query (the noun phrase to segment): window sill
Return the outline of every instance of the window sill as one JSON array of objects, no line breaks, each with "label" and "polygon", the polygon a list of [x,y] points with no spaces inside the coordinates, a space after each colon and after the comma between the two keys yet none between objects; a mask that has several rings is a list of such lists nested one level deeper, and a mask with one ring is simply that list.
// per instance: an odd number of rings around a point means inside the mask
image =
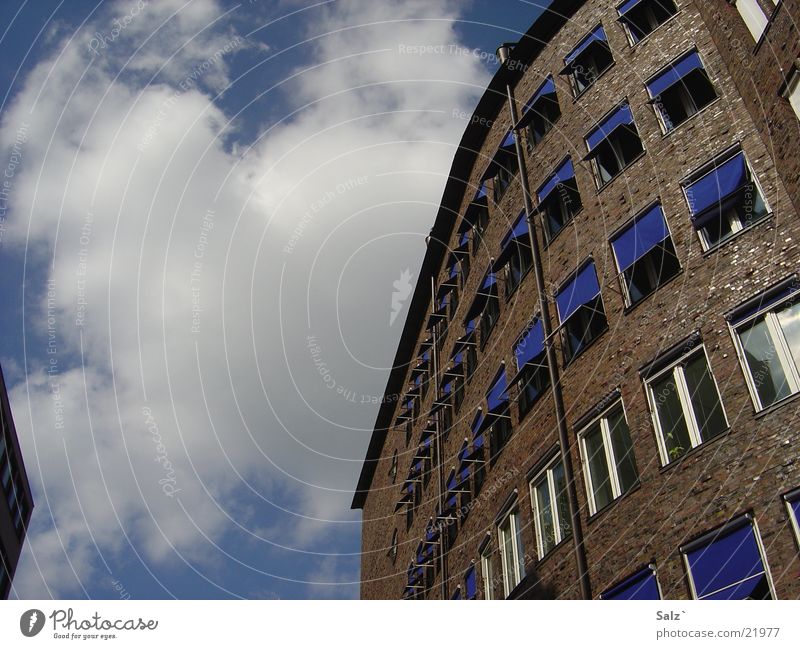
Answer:
[{"label": "window sill", "polygon": [[572,102],[573,104],[577,103],[580,99],[588,93],[607,72],[615,67],[616,61],[612,61],[610,65],[601,72],[595,78],[590,85],[586,87],[576,94],[574,94]]},{"label": "window sill", "polygon": [[[768,212],[768,213],[753,223],[744,228],[711,247],[703,251],[703,258],[707,258],[740,237],[742,235],[761,225],[774,216],[774,212]],[[701,238],[701,246],[703,245]]]},{"label": "window sill", "polygon": [[800,392],[796,392],[781,399],[760,410],[754,411],[754,419],[760,419],[767,416],[776,410],[800,398]]},{"label": "window sill", "polygon": [[628,495],[638,491],[641,487],[641,483],[638,478],[634,485],[624,493],[604,506],[604,507],[589,516],[587,520],[587,526],[590,525],[607,512],[616,506],[616,504],[625,499]]},{"label": "window sill", "polygon": [[568,368],[579,358],[597,342],[605,333],[609,331],[608,323],[606,323],[605,327],[599,331],[597,335],[578,352],[568,360],[565,358],[563,368],[565,370]]},{"label": "window sill", "polygon": [[664,473],[674,467],[683,463],[686,458],[695,456],[700,453],[719,440],[728,437],[732,430],[730,426],[711,439],[705,441],[689,450],[679,458],[659,468],[660,473]]},{"label": "window sill", "polygon": [[[556,241],[561,234],[575,221],[576,217],[582,213],[584,209],[583,206],[573,214],[570,219],[566,221],[564,225],[552,238],[544,237],[544,242],[543,249],[547,250],[552,243]],[[542,225],[544,225],[544,220],[542,217]],[[546,229],[543,227],[545,234],[547,233]]]},{"label": "window sill", "polygon": [[722,96],[718,95],[715,99],[710,102],[680,123],[675,126],[670,130],[666,132],[662,132],[661,140],[664,141],[678,131],[686,124],[690,122],[699,115],[703,114],[707,110],[722,100]]},{"label": "window sill", "polygon": [[[637,42],[629,45],[631,50],[632,50],[641,44],[648,41],[652,35],[659,31],[663,27],[669,24],[673,21],[679,16],[683,14],[683,9],[678,9],[678,11],[672,16],[659,25],[652,31]],[[630,38],[629,41],[630,44]]]},{"label": "window sill", "polygon": [[541,557],[536,560],[534,564],[534,570],[538,569],[541,565],[541,564],[549,559],[569,541],[572,539],[572,533],[571,533],[554,546]]},{"label": "window sill", "polygon": [[632,166],[646,155],[647,151],[643,146],[643,150],[638,154],[605,183],[601,186],[597,188],[596,193],[599,196],[608,187],[613,184],[615,180],[624,175],[625,171]]},{"label": "window sill", "polygon": [[645,295],[636,302],[627,306],[623,310],[623,315],[626,316],[632,312],[651,297],[657,293],[663,288],[685,273],[682,266],[677,273],[657,286],[651,291]]}]

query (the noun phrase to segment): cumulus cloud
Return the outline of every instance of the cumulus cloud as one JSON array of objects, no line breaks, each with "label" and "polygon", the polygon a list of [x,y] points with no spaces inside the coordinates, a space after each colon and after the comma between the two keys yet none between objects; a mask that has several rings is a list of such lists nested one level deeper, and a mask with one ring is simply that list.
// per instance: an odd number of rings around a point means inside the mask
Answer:
[{"label": "cumulus cloud", "polygon": [[[390,326],[393,285],[409,267],[414,281],[463,123],[452,115],[472,108],[487,79],[480,62],[471,57],[405,54],[403,44],[456,43],[454,4],[338,2],[307,15],[308,59],[276,58],[282,73],[268,98],[284,118],[263,122],[259,133],[246,133],[221,98],[252,79],[236,59],[246,52],[266,60],[272,52],[249,20],[212,0],[141,2],[116,2],[68,36],[29,72],[0,124],[0,151],[10,149],[21,127],[26,129],[22,166],[16,175],[4,246],[25,255],[27,267],[25,375],[12,389],[12,406],[37,504],[15,588],[19,597],[80,596],[124,560],[157,577],[166,565],[185,565],[206,576],[232,559],[217,547],[227,534],[241,535],[251,552],[321,552],[295,572],[276,563],[267,571],[285,579],[332,584],[354,581],[353,564],[336,557],[356,528],[349,502],[405,314]],[[272,582],[251,593],[221,583],[220,594],[251,596],[280,589]],[[310,585],[310,595],[343,596],[354,589]],[[112,40],[114,20],[132,17]],[[105,34],[105,47],[88,45]],[[249,564],[245,552],[233,559]]]}]

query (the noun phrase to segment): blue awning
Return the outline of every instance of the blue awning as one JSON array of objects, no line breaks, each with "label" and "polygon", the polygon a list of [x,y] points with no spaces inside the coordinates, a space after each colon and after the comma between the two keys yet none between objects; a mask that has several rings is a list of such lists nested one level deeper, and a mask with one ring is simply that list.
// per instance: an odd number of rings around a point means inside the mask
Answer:
[{"label": "blue awning", "polygon": [[601,594],[601,599],[606,600],[661,600],[655,573],[652,568],[647,567],[624,580]]},{"label": "blue awning", "polygon": [[478,409],[471,425],[471,430],[473,433],[475,436],[480,430],[483,418],[482,410]]},{"label": "blue awning", "polygon": [[506,380],[505,366],[503,364],[496,375],[493,383],[487,393],[487,397],[488,414],[499,414],[505,411],[508,406],[508,401],[505,395],[507,385]]},{"label": "blue awning", "polygon": [[574,178],[574,169],[571,158],[567,158],[555,171],[536,192],[540,203],[546,200],[547,198],[558,185]]},{"label": "blue awning", "polygon": [[517,368],[520,370],[527,364],[544,352],[544,337],[543,326],[541,320],[537,318],[533,324],[528,327],[516,346],[514,351],[517,363]]},{"label": "blue awning", "polygon": [[793,513],[796,522],[800,526],[800,498],[797,499],[788,503]]},{"label": "blue awning", "polygon": [[468,310],[465,317],[465,321],[470,321],[481,314],[488,298],[497,295],[496,277],[490,266],[486,273],[480,287],[477,292],[472,304]]},{"label": "blue awning", "polygon": [[555,295],[561,324],[565,322],[580,307],[590,302],[600,294],[600,289],[595,269],[594,263],[590,262],[563,288]]},{"label": "blue awning", "polygon": [[535,112],[534,108],[537,102],[547,96],[556,94],[556,87],[552,76],[548,76],[535,92],[524,106],[518,124],[518,128],[524,128],[530,121],[533,117]]},{"label": "blue awning", "polygon": [[669,64],[668,68],[660,73],[646,84],[651,97],[656,98],[665,90],[677,83],[687,75],[693,71],[698,69],[703,70],[703,65],[697,52],[693,51],[679,59]]},{"label": "blue awning", "polygon": [[607,45],[607,38],[602,25],[600,25],[582,39],[578,44],[564,59],[566,67],[561,73],[566,73],[570,71],[571,63],[592,44],[598,42],[603,43]]},{"label": "blue awning", "polygon": [[468,569],[465,575],[465,580],[466,598],[469,600],[474,600],[477,596],[477,590],[476,571],[474,566]]},{"label": "blue awning", "polygon": [[747,519],[742,525],[728,532],[724,530],[709,543],[687,553],[687,558],[698,599],[709,597],[716,599],[744,599],[758,586],[765,571],[753,529]]},{"label": "blue awning", "polygon": [[614,130],[620,127],[634,125],[634,119],[629,104],[625,102],[606,118],[585,137],[589,153],[587,157],[591,157],[592,153],[601,142],[611,135]]},{"label": "blue awning", "polygon": [[621,16],[623,16],[628,12],[638,5],[643,0],[628,0],[618,7],[617,10]]},{"label": "blue awning", "polygon": [[489,164],[481,177],[482,184],[481,187],[485,193],[485,181],[497,175],[501,157],[504,155],[515,152],[515,139],[514,132],[509,129]]},{"label": "blue awning", "polygon": [[501,250],[494,262],[493,269],[496,271],[506,264],[516,250],[516,246],[522,245],[530,249],[530,241],[528,227],[524,208],[520,213],[507,233],[506,233],[501,242]]},{"label": "blue awning", "polygon": [[667,238],[669,233],[660,204],[656,204],[624,230],[615,236],[611,241],[612,247],[616,256],[620,272],[626,271],[636,262]]},{"label": "blue awning", "polygon": [[727,198],[745,186],[749,181],[749,174],[743,153],[739,152],[696,181],[686,186],[685,190],[695,228],[700,229],[712,218],[718,214],[712,212],[702,217],[703,213],[713,207],[717,207]]}]

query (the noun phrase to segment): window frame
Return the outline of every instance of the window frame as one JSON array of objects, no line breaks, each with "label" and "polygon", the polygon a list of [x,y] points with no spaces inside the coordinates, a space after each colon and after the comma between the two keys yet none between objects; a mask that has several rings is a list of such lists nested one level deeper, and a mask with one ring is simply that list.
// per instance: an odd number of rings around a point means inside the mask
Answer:
[{"label": "window frame", "polygon": [[[635,488],[639,481],[639,472],[634,460],[634,466],[636,470],[636,482],[626,491],[622,491],[618,470],[618,462],[614,452],[609,423],[609,417],[621,411],[628,433],[631,444],[631,451],[633,451],[633,441],[630,437],[630,431],[627,414],[623,400],[619,398],[583,426],[578,433],[580,457],[585,478],[584,482],[586,490],[590,516],[594,516]],[[594,482],[590,468],[588,451],[586,447],[586,438],[599,423],[604,449],[604,453],[612,490],[612,499],[602,507],[598,508],[595,500],[594,487]]]},{"label": "window frame", "polygon": [[[605,35],[604,42],[610,61],[601,71],[597,65],[597,73],[592,72],[592,77],[590,82],[582,86],[577,76],[577,68],[585,69],[584,65],[573,66],[574,62],[587,55],[586,49],[577,56],[568,65],[565,61],[565,67],[574,68],[567,74],[574,101],[579,98],[591,89],[602,75],[615,65],[616,61],[608,39],[608,33],[604,25],[601,21],[583,35],[576,43],[570,51],[571,53],[589,36],[601,26]],[[592,63],[598,63],[597,58],[592,55]],[[593,43],[588,46],[594,49],[597,45]]]},{"label": "window frame", "polygon": [[796,515],[792,506],[792,503],[800,501],[800,488],[797,488],[783,495],[782,499],[786,508],[787,512],[794,535],[796,544],[799,550],[800,548],[800,521]]},{"label": "window frame", "polygon": [[481,576],[484,600],[494,600],[494,580],[492,564],[492,551],[491,544],[487,543],[480,553]]},{"label": "window frame", "polygon": [[[790,302],[800,303],[800,290],[795,290],[784,298],[774,303],[767,305],[741,321],[732,326],[729,320],[728,325],[742,372],[744,376],[752,402],[757,413],[767,410],[791,398],[800,393],[800,368],[795,362],[790,348],[779,322],[776,310]],[[783,372],[791,392],[770,404],[764,405],[758,393],[747,359],[740,331],[763,316],[766,325],[776,358]],[[760,294],[766,298],[769,292]]]},{"label": "window frame", "polygon": [[[634,40],[633,35],[628,24],[624,19],[622,14],[618,16],[617,20],[622,26],[628,40],[629,46],[632,48],[644,41],[664,25],[672,20],[681,13],[682,9],[678,4],[677,0],[671,0],[672,4],[675,8],[675,13],[667,17],[664,21],[660,23],[653,29],[638,40]],[[621,5],[620,3],[617,7],[618,12]]]},{"label": "window frame", "polygon": [[[524,557],[521,539],[521,530],[519,524],[519,508],[515,501],[500,518],[497,523],[498,543],[503,583],[504,596],[506,599],[525,577],[525,572],[523,563]],[[511,562],[514,572],[515,583],[512,585],[507,574],[506,567],[507,558],[505,549],[506,545],[504,527],[506,523],[510,524],[508,534],[511,547]]]},{"label": "window frame", "polygon": [[[712,369],[704,343],[699,343],[690,350],[657,372],[646,378],[645,383],[647,398],[656,437],[662,468],[672,465],[684,457],[693,450],[718,437],[730,428],[730,424],[715,375]],[[707,368],[714,384],[723,418],[726,424],[726,428],[706,440],[702,439],[699,427],[691,400],[691,394],[687,385],[683,366],[689,362],[693,357],[701,354],[705,359]],[[674,459],[669,458],[669,453],[666,448],[666,443],[658,413],[653,384],[671,372],[672,375],[691,445],[684,453]]]},{"label": "window frame", "polygon": [[[560,453],[555,453],[542,469],[535,474],[533,478],[529,480],[529,489],[534,520],[535,534],[537,549],[537,556],[539,561],[543,560],[564,542],[573,535],[571,521],[569,521],[570,531],[568,535],[562,535],[560,516],[558,511],[557,494],[555,485],[554,470],[559,464],[563,465]],[[535,489],[543,480],[547,481],[553,519],[554,543],[549,549],[545,550],[542,535],[542,527],[539,509],[536,496]]]}]

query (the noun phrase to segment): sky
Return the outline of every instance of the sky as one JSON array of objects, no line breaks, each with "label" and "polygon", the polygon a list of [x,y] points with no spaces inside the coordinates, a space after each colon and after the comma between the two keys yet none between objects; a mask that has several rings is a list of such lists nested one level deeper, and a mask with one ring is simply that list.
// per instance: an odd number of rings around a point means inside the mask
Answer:
[{"label": "sky", "polygon": [[0,204],[0,356],[35,504],[12,598],[350,598],[358,596],[360,515],[349,507],[421,261],[458,141],[496,66],[496,45],[520,38],[541,11],[541,2],[503,1],[228,0],[1,0],[0,22],[0,158],[8,201]]}]

